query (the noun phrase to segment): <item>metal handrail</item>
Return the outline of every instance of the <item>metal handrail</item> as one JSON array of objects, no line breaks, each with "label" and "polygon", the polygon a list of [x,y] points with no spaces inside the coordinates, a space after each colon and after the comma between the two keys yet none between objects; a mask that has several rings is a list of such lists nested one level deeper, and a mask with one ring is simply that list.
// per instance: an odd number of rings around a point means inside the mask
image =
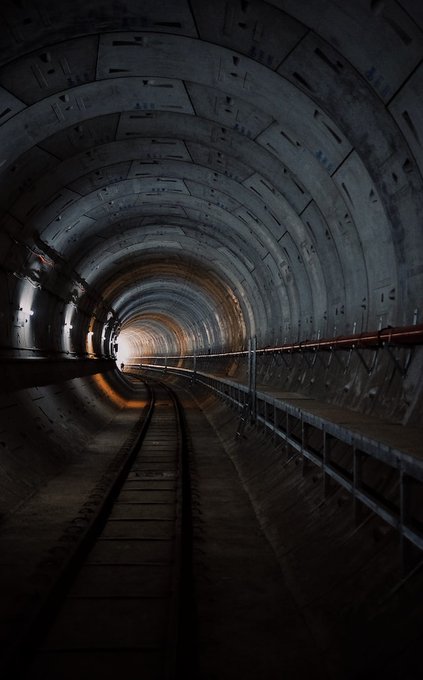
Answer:
[{"label": "metal handrail", "polygon": [[[409,499],[409,485],[407,481],[411,478],[423,483],[423,458],[413,456],[411,453],[364,435],[356,430],[351,430],[346,427],[300,408],[264,392],[256,391],[257,403],[263,403],[263,414],[256,413],[255,420],[276,437],[280,439],[305,461],[311,462],[322,470],[325,489],[328,479],[332,479],[353,495],[355,509],[359,501],[398,531],[400,536],[402,563],[406,564],[407,545],[405,539],[423,551],[423,533],[410,524],[408,515]],[[362,484],[359,460],[364,453],[397,470],[399,475],[400,500],[399,509],[391,508]],[[196,383],[203,385],[239,409],[243,409],[249,394],[249,386],[201,372],[196,370]],[[330,462],[330,456],[326,454],[326,444],[328,435],[353,448],[353,473],[349,474],[338,469]],[[288,429],[277,425],[276,411],[295,418],[301,423],[301,438],[293,436]],[[322,432],[324,450],[322,455],[308,446],[305,431],[308,425]],[[171,367],[167,365],[166,370],[185,378],[190,378],[193,372],[189,369]],[[140,364],[141,369],[164,371],[165,365]],[[273,410],[273,420],[266,417],[269,405]],[[403,573],[407,569],[403,565]],[[241,394],[246,396],[241,400]]]}]

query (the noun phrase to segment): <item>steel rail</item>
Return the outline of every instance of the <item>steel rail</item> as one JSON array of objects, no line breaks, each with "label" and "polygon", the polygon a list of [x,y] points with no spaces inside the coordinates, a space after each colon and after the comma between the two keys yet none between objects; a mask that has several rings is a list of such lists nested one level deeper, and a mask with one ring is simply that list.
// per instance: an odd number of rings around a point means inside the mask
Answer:
[{"label": "steel rail", "polygon": [[144,381],[148,394],[149,400],[129,438],[120,449],[115,460],[118,464],[118,468],[92,513],[91,519],[82,531],[73,547],[72,552],[65,560],[58,573],[53,584],[37,607],[29,616],[25,628],[9,648],[8,656],[3,666],[4,676],[11,680],[19,680],[31,660],[37,646],[46,634],[48,628],[58,611],[76,575],[96,540],[109,514],[114,501],[127,477],[148,430],[155,407],[155,396],[148,383]]},{"label": "steel rail", "polygon": [[170,657],[167,666],[168,677],[177,680],[182,677],[194,677],[196,665],[194,638],[194,603],[192,566],[193,560],[192,554],[193,544],[192,505],[191,480],[189,461],[189,449],[187,427],[183,409],[179,399],[174,390],[165,383],[159,382],[168,394],[174,406],[177,426],[178,452],[177,505],[175,539],[175,556],[173,574],[173,603],[171,607],[173,618],[170,622],[169,640],[173,648],[173,653]]},{"label": "steel rail", "polygon": [[[192,570],[192,527],[191,484],[189,468],[189,440],[182,406],[175,391],[162,382],[142,379],[149,392],[149,403],[144,410],[141,429],[131,441],[125,443],[125,456],[108,488],[98,502],[92,519],[82,532],[49,591],[20,638],[5,674],[8,680],[30,677],[34,661],[43,649],[43,641],[56,627],[66,603],[95,598],[114,601],[113,588],[108,594],[101,591],[72,595],[71,589],[81,573],[93,564],[108,567],[114,553],[96,559],[91,552],[117,541],[129,543],[141,545],[143,541],[174,546],[169,556],[151,560],[147,553],[142,562],[137,562],[137,551],[126,553],[124,561],[118,560],[118,565],[149,564],[166,570],[170,581],[161,592],[147,590],[142,595],[130,584],[118,597],[136,602],[143,597],[149,602],[159,602],[157,611],[161,612],[162,602],[166,600],[166,614],[159,632],[155,633],[160,650],[162,667],[159,676],[165,680],[177,680],[181,677],[195,676],[196,663],[195,652],[194,600]],[[156,522],[169,522],[173,528],[169,534],[144,532],[146,522],[150,521],[147,511],[147,520],[142,512],[138,519],[125,509],[132,504],[153,507],[167,505],[175,507],[174,518],[150,520]],[[129,521],[133,523],[139,521],[141,526],[133,533],[116,535],[110,527]],[[162,490],[162,474],[175,480],[172,489]],[[165,395],[162,409],[158,404],[160,391]],[[155,499],[156,494],[169,494],[171,498]],[[92,643],[83,649],[97,651],[97,646]],[[117,519],[112,513],[116,508],[120,508]],[[138,631],[142,648],[143,633]],[[149,621],[145,634],[149,640]],[[173,415],[169,414],[169,406],[173,407]],[[119,641],[119,626],[115,640]],[[133,498],[135,492],[140,495]],[[121,649],[117,641],[117,650]]]}]

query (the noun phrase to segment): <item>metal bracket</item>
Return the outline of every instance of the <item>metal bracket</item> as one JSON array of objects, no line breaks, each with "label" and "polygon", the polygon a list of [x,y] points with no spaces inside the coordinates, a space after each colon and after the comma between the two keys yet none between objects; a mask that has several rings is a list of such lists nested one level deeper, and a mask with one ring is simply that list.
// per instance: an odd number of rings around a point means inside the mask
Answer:
[{"label": "metal bracket", "polygon": [[285,353],[282,351],[278,351],[275,356],[277,361],[277,357],[280,357],[288,370],[291,370],[292,366],[292,361],[291,363],[287,361],[286,357],[285,359]]},{"label": "metal bracket", "polygon": [[336,359],[341,366],[342,367],[343,367],[343,363],[342,362],[338,356],[336,351],[335,351],[332,346],[329,351],[330,351],[330,354],[329,359],[327,363],[326,368],[329,368],[332,362],[333,357],[335,356]]},{"label": "metal bracket", "polygon": [[373,359],[371,365],[369,366],[363,357],[359,348],[354,348],[356,352],[359,359],[369,375],[371,375],[376,365],[378,354],[378,349],[377,347],[374,351]]},{"label": "metal bracket", "polygon": [[403,366],[391,348],[387,343],[385,346],[384,346],[393,362],[395,367],[399,372],[404,379],[406,376],[413,357],[414,356],[413,352],[413,348],[409,348]]},{"label": "metal bracket", "polygon": [[242,435],[248,420],[251,409],[250,398],[249,398],[244,402],[237,430],[234,438],[237,439],[241,438]]},{"label": "metal bracket", "polygon": [[308,368],[312,368],[312,367],[314,364],[314,362],[310,362],[309,358],[307,356],[306,352],[302,351],[300,351],[300,354],[303,359],[306,363],[308,367]]}]

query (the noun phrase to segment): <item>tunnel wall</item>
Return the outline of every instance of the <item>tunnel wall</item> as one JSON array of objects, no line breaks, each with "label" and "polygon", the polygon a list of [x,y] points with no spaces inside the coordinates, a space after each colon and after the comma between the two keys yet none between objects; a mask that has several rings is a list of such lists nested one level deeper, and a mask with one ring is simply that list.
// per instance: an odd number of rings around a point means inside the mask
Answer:
[{"label": "tunnel wall", "polygon": [[100,373],[107,373],[115,369],[115,362],[111,360],[104,360],[98,359],[94,360],[71,358],[73,359],[60,358],[52,359],[48,357],[40,357],[35,356],[26,359],[12,358],[0,360],[0,391],[9,392],[28,387],[39,387],[43,385],[50,385],[74,378]]},{"label": "tunnel wall", "polygon": [[[410,324],[421,307],[423,238],[420,227],[422,204],[420,101],[423,47],[421,13],[416,2],[356,2],[353,18],[343,2],[264,2],[214,3],[213,11],[203,2],[146,3],[140,17],[138,3],[127,2],[120,15],[113,3],[54,3],[44,0],[39,7],[8,5],[5,11],[0,69],[2,194],[2,344],[19,353],[33,347],[50,352],[109,355],[117,327],[145,308],[147,317],[164,307],[169,326],[175,316],[182,336],[198,339],[206,350],[208,338],[220,348],[236,349],[255,333],[262,345],[361,331],[380,326]],[[241,312],[236,333],[225,315],[212,314],[208,295],[187,309],[184,298],[163,283],[161,265],[155,280],[159,297],[135,295],[140,262],[158,256],[180,262],[182,250],[192,259],[181,267],[179,279],[191,285],[193,271],[200,267],[203,278],[211,268],[224,287],[223,297],[230,296]],[[140,308],[126,306],[135,297]],[[169,340],[168,350],[180,348]],[[153,332],[159,345],[160,328]]]},{"label": "tunnel wall", "polygon": [[[421,426],[422,400],[420,381],[423,369],[423,351],[420,345],[346,350],[319,350],[315,352],[295,351],[287,353],[278,352],[265,355],[257,354],[257,383],[264,392],[267,388],[285,393],[298,393],[313,399],[335,404],[369,415],[405,425]],[[248,384],[248,355],[236,357],[196,357],[196,370],[234,379]],[[167,359],[168,366],[178,366],[192,370],[194,366],[193,357],[180,361]],[[164,364],[163,358],[156,363]]]},{"label": "tunnel wall", "polygon": [[[245,349],[249,337],[256,335],[260,347],[418,322],[422,311],[423,272],[422,89],[423,67],[423,17],[419,1],[393,1],[345,3],[337,0],[218,2],[155,2],[130,0],[125,3],[40,0],[38,4],[5,2],[2,12],[0,51],[0,332],[1,374],[7,388],[22,387],[5,407],[4,428],[13,442],[12,428],[27,422],[35,437],[8,448],[7,465],[17,470],[11,451],[22,452],[22,471],[29,460],[31,445],[48,461],[64,427],[65,397],[54,396],[56,378],[70,378],[77,387],[93,385],[94,378],[77,378],[101,367],[83,359],[111,357],[121,328],[138,334],[137,348],[147,346],[150,353]],[[423,392],[421,351],[417,348],[404,378],[401,372],[407,364],[407,349],[395,353],[366,351],[309,357],[304,354],[258,360],[258,381],[284,391],[294,391],[407,424],[421,424]],[[246,364],[232,360],[201,363],[197,368],[246,380]],[[53,412],[50,420],[35,403],[38,393]],[[76,397],[68,415],[77,430],[78,411]],[[105,401],[105,414],[116,407]]]},{"label": "tunnel wall", "polygon": [[49,384],[0,392],[0,466],[1,472],[0,519],[15,510],[53,476],[60,473],[66,474],[67,467],[86,456],[89,442],[105,428],[110,421],[125,405],[124,395],[129,390],[110,366],[105,378],[103,373],[70,379],[66,379],[66,370],[56,376],[56,381]]}]

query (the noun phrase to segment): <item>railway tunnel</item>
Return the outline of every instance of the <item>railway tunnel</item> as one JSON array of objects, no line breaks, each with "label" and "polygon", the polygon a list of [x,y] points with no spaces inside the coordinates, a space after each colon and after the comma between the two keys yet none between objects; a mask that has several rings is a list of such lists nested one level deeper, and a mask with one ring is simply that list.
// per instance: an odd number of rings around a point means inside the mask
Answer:
[{"label": "railway tunnel", "polygon": [[[419,650],[423,618],[422,560],[423,256],[423,8],[417,0],[221,0],[103,1],[4,0],[0,10],[0,221],[0,363],[1,379],[0,446],[1,643],[5,660],[69,554],[59,539],[64,526],[93,501],[93,491],[148,400],[139,378],[173,385],[187,409],[195,483],[205,496],[201,514],[210,520],[212,538],[199,536],[212,566],[212,544],[222,552],[260,532],[267,547],[250,546],[255,558],[249,564],[247,542],[227,567],[211,568],[210,589],[200,586],[199,678],[419,678],[423,673]],[[213,520],[214,500],[231,514],[230,497],[238,498],[237,483],[248,500],[248,522],[238,515],[236,531]],[[230,615],[230,592],[247,563],[258,578],[237,584],[243,594],[236,613],[240,633]],[[280,577],[260,562],[261,551],[277,563]],[[101,672],[90,667],[88,678],[106,677],[107,661]],[[270,604],[294,612],[281,620]],[[207,441],[222,453],[208,459]],[[42,677],[69,677],[56,670]],[[203,440],[195,463],[196,437]]]}]

